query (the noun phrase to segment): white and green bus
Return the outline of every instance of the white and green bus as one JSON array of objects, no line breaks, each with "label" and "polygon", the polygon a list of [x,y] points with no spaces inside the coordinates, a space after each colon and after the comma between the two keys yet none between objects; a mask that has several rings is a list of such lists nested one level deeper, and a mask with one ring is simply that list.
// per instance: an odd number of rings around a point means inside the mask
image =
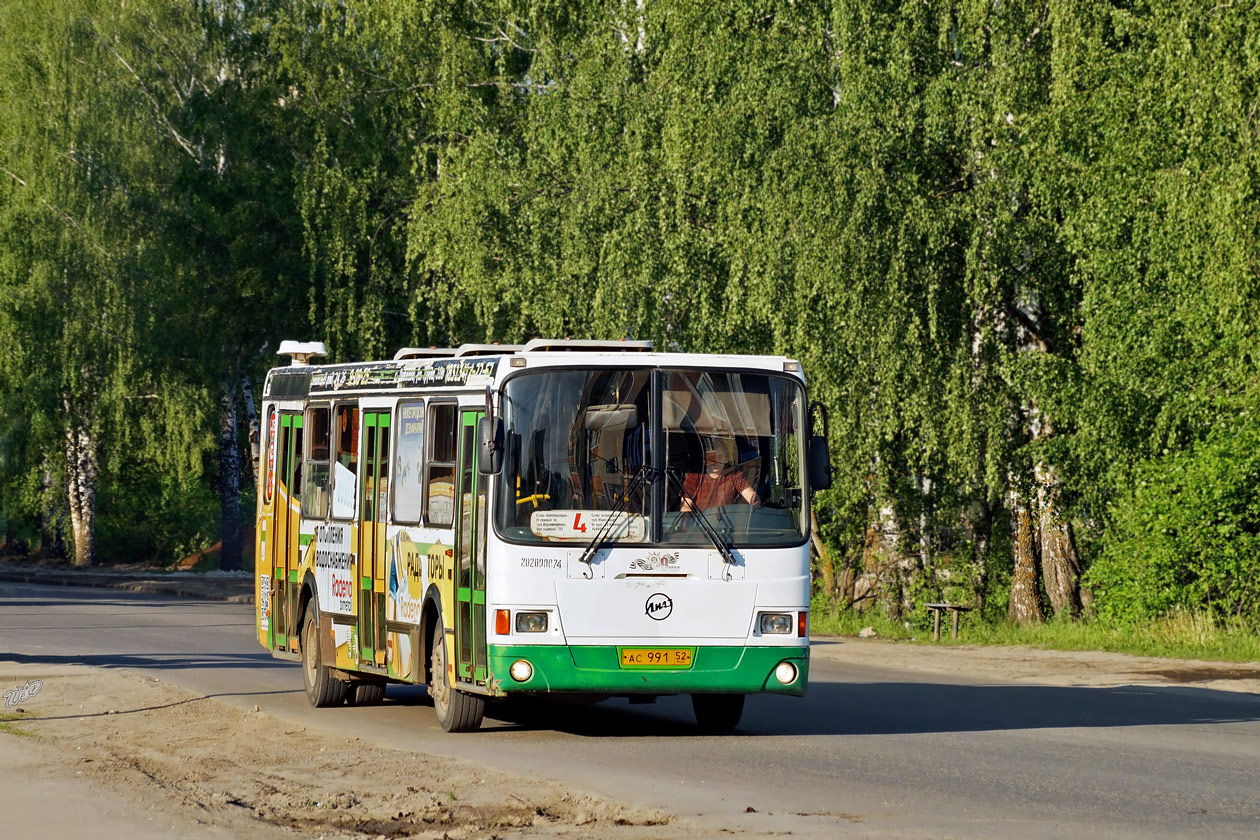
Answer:
[{"label": "white and green bus", "polygon": [[536,340],[522,346],[466,345],[457,349],[403,349],[390,361],[333,365],[309,364],[324,346],[285,341],[281,350],[294,364],[270,371],[264,390],[264,425],[257,533],[257,639],[276,656],[301,662],[307,695],[314,706],[380,702],[388,682],[427,684],[440,725],[452,732],[479,728],[487,699],[568,694],[588,697],[690,695],[699,725],[716,732],[737,726],[747,693],[804,694],[808,678],[809,494],[830,484],[824,433],[810,426],[826,414],[808,404],[800,364],[784,357],[655,353],[648,342]]}]

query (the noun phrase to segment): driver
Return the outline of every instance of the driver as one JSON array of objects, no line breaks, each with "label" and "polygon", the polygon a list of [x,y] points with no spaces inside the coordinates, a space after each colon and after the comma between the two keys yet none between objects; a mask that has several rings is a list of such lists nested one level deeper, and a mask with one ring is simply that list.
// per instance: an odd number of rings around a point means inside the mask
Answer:
[{"label": "driver", "polygon": [[740,496],[750,505],[758,506],[762,504],[760,497],[748,483],[742,470],[735,467],[733,453],[733,441],[706,436],[703,443],[704,447],[705,468],[703,473],[689,473],[683,483],[682,512],[705,510],[733,503]]}]

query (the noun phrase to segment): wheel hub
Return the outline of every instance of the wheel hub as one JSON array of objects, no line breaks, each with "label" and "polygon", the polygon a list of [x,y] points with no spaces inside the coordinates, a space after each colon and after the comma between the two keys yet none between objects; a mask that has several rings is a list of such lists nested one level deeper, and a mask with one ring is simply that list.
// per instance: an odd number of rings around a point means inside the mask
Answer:
[{"label": "wheel hub", "polygon": [[316,680],[316,657],[317,643],[315,622],[307,622],[304,635],[302,640],[303,666],[307,680],[307,685],[314,685]]},{"label": "wheel hub", "polygon": [[432,668],[433,672],[430,688],[430,693],[436,708],[445,709],[448,699],[449,688],[447,684],[446,675],[444,647],[439,640],[434,649]]}]

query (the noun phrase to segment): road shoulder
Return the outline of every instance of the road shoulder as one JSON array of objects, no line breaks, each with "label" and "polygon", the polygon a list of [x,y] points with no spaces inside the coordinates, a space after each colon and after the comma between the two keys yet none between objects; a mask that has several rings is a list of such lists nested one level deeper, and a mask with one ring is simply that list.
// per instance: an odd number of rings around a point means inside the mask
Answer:
[{"label": "road shoulder", "polygon": [[1150,686],[1166,687],[1175,686],[1260,695],[1260,663],[1239,663],[1145,657],[1116,653],[1085,651],[1057,651],[1018,646],[925,645],[885,640],[842,637],[814,637],[811,649],[812,659],[886,668],[912,673],[950,675],[992,681],[1080,687]]}]

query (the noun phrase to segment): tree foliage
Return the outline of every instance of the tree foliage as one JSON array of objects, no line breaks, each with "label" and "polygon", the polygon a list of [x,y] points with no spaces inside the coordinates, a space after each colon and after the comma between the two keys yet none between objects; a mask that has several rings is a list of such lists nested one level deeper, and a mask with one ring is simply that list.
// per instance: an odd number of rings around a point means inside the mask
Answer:
[{"label": "tree foliage", "polygon": [[[1259,159],[1255,142],[1260,53],[1256,3],[1044,2],[926,4],[907,0],[692,4],[606,0],[578,2],[226,2],[105,4],[16,0],[1,15],[0,76],[0,292],[4,409],[0,437],[6,522],[48,514],[66,494],[65,431],[86,424],[102,443],[102,517],[136,523],[145,507],[169,523],[181,498],[208,505],[210,483],[226,486],[224,421],[243,379],[257,381],[281,337],[322,337],[337,360],[389,356],[395,347],[560,335],[643,338],[692,351],[783,353],[803,360],[814,396],[830,407],[837,486],[817,503],[831,587],[905,611],[930,596],[978,601],[990,611],[1088,608],[1079,565],[1093,563],[1098,610],[1142,613],[1219,598],[1186,582],[1171,601],[1142,589],[1173,578],[1137,566],[1190,568],[1188,548],[1117,561],[1165,497],[1139,488],[1167,467],[1239,501],[1230,517],[1246,533],[1246,484],[1217,463],[1255,413]],[[198,537],[191,525],[164,543],[184,546]]]}]

